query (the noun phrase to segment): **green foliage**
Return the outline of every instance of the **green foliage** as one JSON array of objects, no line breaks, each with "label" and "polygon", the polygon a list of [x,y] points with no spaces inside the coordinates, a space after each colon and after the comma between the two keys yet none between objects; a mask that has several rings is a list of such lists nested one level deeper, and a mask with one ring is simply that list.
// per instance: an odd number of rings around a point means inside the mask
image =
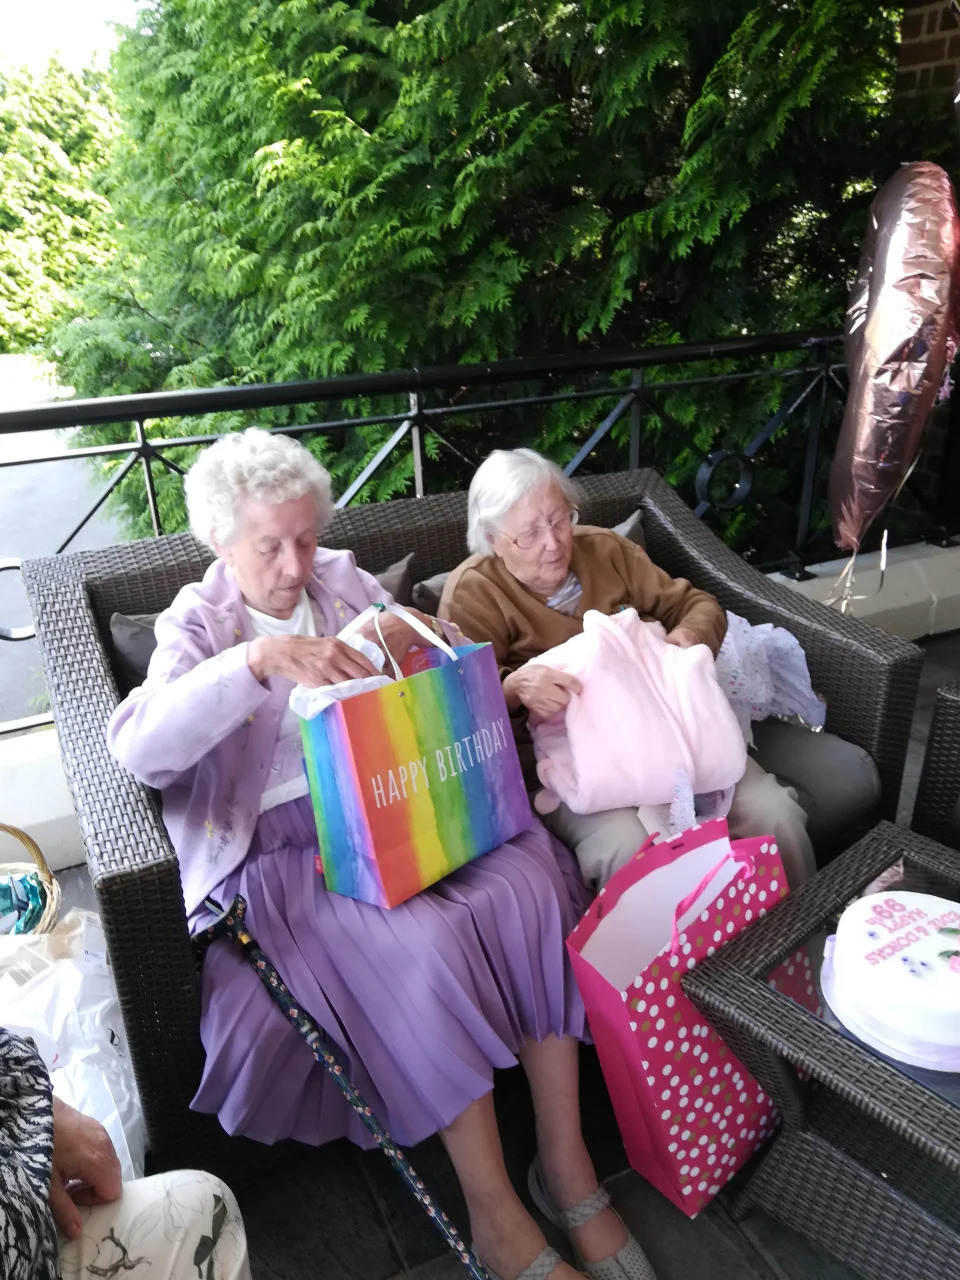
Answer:
[{"label": "green foliage", "polygon": [[[113,70],[122,134],[105,187],[120,225],[118,255],[84,282],[75,318],[55,330],[49,345],[65,378],[85,394],[318,377],[339,373],[663,342],[839,322],[872,191],[903,159],[915,158],[919,132],[903,106],[891,107],[899,8],[863,0],[804,0],[778,5],[742,0],[348,0],[152,0],[120,45]],[[776,398],[770,392],[744,410],[744,398],[714,399],[715,417],[684,408],[702,446],[713,448],[722,430],[745,439]],[[500,430],[569,457],[571,439],[584,433],[584,409],[565,408]],[[385,435],[372,428],[314,444],[341,482],[351,475]],[[369,496],[390,496],[409,482],[406,456],[383,470]],[[493,419],[473,429],[473,453],[491,435]],[[183,434],[183,423],[151,424],[152,433]],[[684,471],[683,447],[673,445],[672,460]],[[127,501],[142,520],[142,495]]]},{"label": "green foliage", "polygon": [[26,72],[0,77],[0,353],[23,351],[40,340],[69,309],[71,291],[86,268],[104,269],[112,248],[112,219],[108,202],[94,189],[93,178],[105,163],[115,128],[111,94],[95,72],[72,73],[53,61],[41,77],[33,78]]}]

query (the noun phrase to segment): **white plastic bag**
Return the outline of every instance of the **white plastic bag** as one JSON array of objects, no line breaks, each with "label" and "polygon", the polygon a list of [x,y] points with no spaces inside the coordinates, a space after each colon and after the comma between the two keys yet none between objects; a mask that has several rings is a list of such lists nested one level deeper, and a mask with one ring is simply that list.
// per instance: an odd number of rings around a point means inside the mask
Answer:
[{"label": "white plastic bag", "polygon": [[727,630],[716,660],[716,676],[736,716],[747,745],[753,746],[752,723],[772,717],[799,720],[815,732],[823,728],[826,716],[826,705],[812,689],[806,657],[797,639],[785,629],[771,624],[754,625],[727,610]]},{"label": "white plastic bag", "polygon": [[33,951],[27,964],[12,949],[0,951],[0,1024],[13,1034],[33,1039],[49,1071],[56,1096],[104,1125],[116,1149],[125,1181],[143,1176],[146,1135],[144,1119],[127,1050],[120,1008],[97,915],[74,910],[57,926],[51,938],[63,927],[68,954],[49,960]]},{"label": "white plastic bag", "polygon": [[311,687],[297,684],[289,696],[289,707],[303,719],[312,719],[334,702],[343,700],[393,683],[392,679],[384,675],[358,678],[327,686]]}]

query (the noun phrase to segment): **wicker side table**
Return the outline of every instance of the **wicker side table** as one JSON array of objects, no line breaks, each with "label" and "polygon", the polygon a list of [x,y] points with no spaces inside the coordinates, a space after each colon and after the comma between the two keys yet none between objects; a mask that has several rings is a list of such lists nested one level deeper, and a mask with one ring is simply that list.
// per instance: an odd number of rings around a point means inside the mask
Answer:
[{"label": "wicker side table", "polygon": [[684,980],[685,989],[758,1078],[780,1109],[784,1125],[734,1205],[736,1217],[757,1205],[854,1269],[867,1280],[941,1280],[960,1275],[960,1082],[957,1077],[914,1071],[887,1060],[769,984],[770,973],[804,946],[816,960],[822,939],[844,907],[876,877],[901,859],[914,887],[960,899],[960,853],[885,821]]}]

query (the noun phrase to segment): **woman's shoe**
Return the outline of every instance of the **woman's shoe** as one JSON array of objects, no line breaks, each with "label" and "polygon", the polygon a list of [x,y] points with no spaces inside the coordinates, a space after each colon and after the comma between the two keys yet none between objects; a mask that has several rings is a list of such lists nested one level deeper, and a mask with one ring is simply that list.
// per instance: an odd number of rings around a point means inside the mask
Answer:
[{"label": "woman's shoe", "polygon": [[[603,1186],[572,1208],[562,1211],[554,1203],[546,1187],[539,1159],[535,1157],[528,1172],[528,1188],[535,1205],[548,1220],[568,1233],[582,1226],[611,1205],[609,1192]],[[628,1241],[614,1254],[594,1262],[584,1260],[575,1246],[577,1266],[594,1280],[656,1280],[656,1276],[650,1263],[638,1242],[624,1224]]]},{"label": "woman's shoe", "polygon": [[[547,1280],[556,1268],[563,1260],[558,1252],[547,1245],[528,1266],[517,1276],[515,1280]],[[484,1264],[491,1280],[500,1280],[496,1273]]]}]

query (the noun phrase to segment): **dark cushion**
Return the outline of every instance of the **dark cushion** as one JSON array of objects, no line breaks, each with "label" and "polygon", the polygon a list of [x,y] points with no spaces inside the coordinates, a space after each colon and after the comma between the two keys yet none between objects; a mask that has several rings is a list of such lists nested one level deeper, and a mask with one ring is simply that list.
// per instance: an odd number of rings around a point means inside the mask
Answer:
[{"label": "dark cushion", "polygon": [[[155,625],[158,613],[129,615],[116,612],[110,618],[110,631],[117,672],[126,688],[137,687],[145,679],[150,659],[156,646]],[[410,552],[400,560],[374,576],[399,604],[409,606],[411,602],[411,569],[414,553]]]},{"label": "dark cushion", "polygon": [[415,552],[410,552],[404,557],[375,575],[381,586],[392,595],[397,604],[409,607],[412,603],[412,563]]},{"label": "dark cushion", "polygon": [[449,576],[450,571],[444,571],[415,584],[412,589],[412,602],[414,607],[430,616],[436,616],[445,584]]},{"label": "dark cushion", "polygon": [[145,678],[150,659],[156,646],[155,625],[158,613],[127,615],[116,611],[111,616],[109,623],[117,673],[127,688],[137,687]]}]

